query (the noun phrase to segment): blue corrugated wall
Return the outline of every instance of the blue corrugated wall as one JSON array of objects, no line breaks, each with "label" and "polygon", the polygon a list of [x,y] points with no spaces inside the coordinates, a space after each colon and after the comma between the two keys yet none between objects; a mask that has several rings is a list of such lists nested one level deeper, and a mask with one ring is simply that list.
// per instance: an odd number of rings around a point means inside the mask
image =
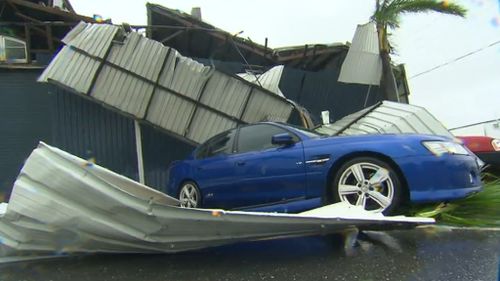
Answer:
[{"label": "blue corrugated wall", "polygon": [[93,158],[97,164],[136,180],[138,179],[134,124],[133,120],[107,109],[96,103],[85,99],[83,97],[67,92],[57,87],[51,86],[49,92],[53,98],[52,107],[53,122],[52,123],[52,145],[78,156],[87,159]]},{"label": "blue corrugated wall", "polygon": [[47,95],[47,86],[36,83],[36,78],[40,75],[40,70],[18,70],[0,69],[0,198],[3,190],[8,195],[10,188],[25,160],[33,148],[35,148],[39,140],[51,143],[51,100],[49,95]]},{"label": "blue corrugated wall", "polygon": [[372,86],[367,100],[369,86],[367,85],[342,83],[337,81],[340,71],[339,69],[328,69],[323,71],[315,72],[306,71],[289,68],[285,68],[283,72],[279,87],[286,97],[293,100],[308,109],[316,123],[320,123],[321,111],[330,110],[330,120],[335,121],[349,114],[353,113],[376,103],[382,99],[378,90],[378,86]]},{"label": "blue corrugated wall", "polygon": [[[41,74],[41,70],[4,70],[0,71],[0,196],[8,197],[14,181],[24,161],[39,142],[43,141],[85,159],[93,158],[98,164],[135,180],[138,178],[134,123],[132,119],[124,116],[87,99],[53,86],[37,83],[36,79]],[[141,125],[146,181],[147,185],[163,191],[166,185],[168,166],[172,161],[185,158],[194,147],[170,136],[165,133],[146,124]]]}]

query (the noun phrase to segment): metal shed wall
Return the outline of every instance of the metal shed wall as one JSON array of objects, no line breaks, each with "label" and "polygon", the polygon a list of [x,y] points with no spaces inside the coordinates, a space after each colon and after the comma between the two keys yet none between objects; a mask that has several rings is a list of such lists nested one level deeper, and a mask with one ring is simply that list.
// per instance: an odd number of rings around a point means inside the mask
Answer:
[{"label": "metal shed wall", "polygon": [[[123,116],[106,107],[59,88],[35,82],[42,70],[10,69],[0,69],[0,172],[0,200],[3,195],[8,198],[13,183],[29,153],[37,146],[39,141],[44,141],[85,159],[94,158],[97,163],[119,173],[136,180],[138,179],[137,162],[133,119]],[[192,151],[193,146],[172,137],[146,124],[141,124],[144,163],[147,184],[160,190],[166,186],[168,167],[172,161],[182,159]]]},{"label": "metal shed wall", "polygon": [[182,141],[167,135],[160,130],[147,125],[141,125],[143,152],[145,179],[147,185],[161,191],[166,191],[166,187],[168,175],[168,167],[172,161],[184,159],[190,154],[195,147]]},{"label": "metal shed wall", "polygon": [[[313,119],[317,124],[321,122],[321,111],[330,110],[330,119],[334,121],[352,113],[374,104],[382,99],[377,86],[372,86],[357,84],[349,84],[338,82],[338,78],[340,69],[331,69],[315,72],[306,71],[289,68],[285,68],[283,72],[280,84],[280,89],[286,97],[295,101],[309,110]],[[367,98],[369,87],[370,93]]]},{"label": "metal shed wall", "polygon": [[138,179],[137,161],[135,145],[134,124],[133,120],[125,117],[121,115],[83,98],[55,87],[50,87],[50,95],[53,96],[53,120],[52,129],[53,137],[52,144],[57,147],[85,159],[94,158],[96,163],[116,172],[136,180]]},{"label": "metal shed wall", "polygon": [[39,139],[51,143],[51,116],[50,112],[51,102],[50,98],[47,94],[47,87],[36,82],[37,77],[41,74],[41,70],[28,70],[0,69],[0,179],[0,195],[5,192],[7,196],[18,173],[28,155],[37,146]]},{"label": "metal shed wall", "polygon": [[[57,87],[50,87],[51,91],[54,96],[54,109],[53,142],[55,146],[85,159],[94,158],[97,164],[138,181],[138,173],[134,123],[133,119],[124,116],[111,109],[91,101],[81,96],[63,90]],[[183,159],[193,150],[194,146],[168,135],[160,129],[155,128],[148,124],[141,123],[141,128],[143,157],[145,177],[145,183],[149,186],[164,191],[166,187],[168,174],[168,167],[172,161]]]}]

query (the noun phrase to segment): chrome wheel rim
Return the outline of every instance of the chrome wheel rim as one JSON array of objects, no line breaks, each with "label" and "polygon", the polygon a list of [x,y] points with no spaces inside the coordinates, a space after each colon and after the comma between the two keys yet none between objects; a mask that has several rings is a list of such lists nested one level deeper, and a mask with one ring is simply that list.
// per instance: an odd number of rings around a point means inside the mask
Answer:
[{"label": "chrome wheel rim", "polygon": [[347,168],[340,177],[338,185],[338,194],[341,201],[348,203],[351,205],[360,206],[366,210],[372,212],[381,212],[388,208],[392,203],[394,195],[394,184],[391,178],[388,170],[378,165],[371,163],[364,162],[354,164]]},{"label": "chrome wheel rim", "polygon": [[181,207],[192,208],[196,208],[198,205],[199,199],[199,195],[197,189],[193,184],[189,183],[183,185],[180,192],[179,196],[180,204]]}]

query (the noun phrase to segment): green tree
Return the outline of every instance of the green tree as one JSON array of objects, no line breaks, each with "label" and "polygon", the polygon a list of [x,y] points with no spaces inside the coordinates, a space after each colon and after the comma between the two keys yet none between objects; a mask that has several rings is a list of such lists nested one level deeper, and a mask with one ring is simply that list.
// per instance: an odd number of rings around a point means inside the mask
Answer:
[{"label": "green tree", "polygon": [[399,28],[400,21],[400,17],[405,14],[434,12],[458,16],[465,17],[467,10],[463,7],[449,1],[421,0],[376,0],[376,8],[374,13],[372,19],[376,24],[379,40],[379,48],[382,61],[382,74],[380,86],[384,99],[395,101],[399,101],[397,88],[395,79],[391,64],[390,54],[392,50],[389,40],[389,35],[388,30],[394,30]]}]

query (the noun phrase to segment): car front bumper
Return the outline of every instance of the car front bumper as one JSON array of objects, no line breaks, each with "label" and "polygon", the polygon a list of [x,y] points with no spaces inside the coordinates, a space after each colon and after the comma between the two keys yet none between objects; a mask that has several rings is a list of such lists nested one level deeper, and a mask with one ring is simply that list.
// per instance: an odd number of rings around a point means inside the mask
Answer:
[{"label": "car front bumper", "polygon": [[479,165],[476,157],[472,155],[447,155],[439,156],[429,155],[425,156],[411,157],[396,159],[399,166],[407,182],[410,193],[410,201],[419,203],[445,201],[463,198],[472,193],[478,192],[482,189],[482,185]]}]

